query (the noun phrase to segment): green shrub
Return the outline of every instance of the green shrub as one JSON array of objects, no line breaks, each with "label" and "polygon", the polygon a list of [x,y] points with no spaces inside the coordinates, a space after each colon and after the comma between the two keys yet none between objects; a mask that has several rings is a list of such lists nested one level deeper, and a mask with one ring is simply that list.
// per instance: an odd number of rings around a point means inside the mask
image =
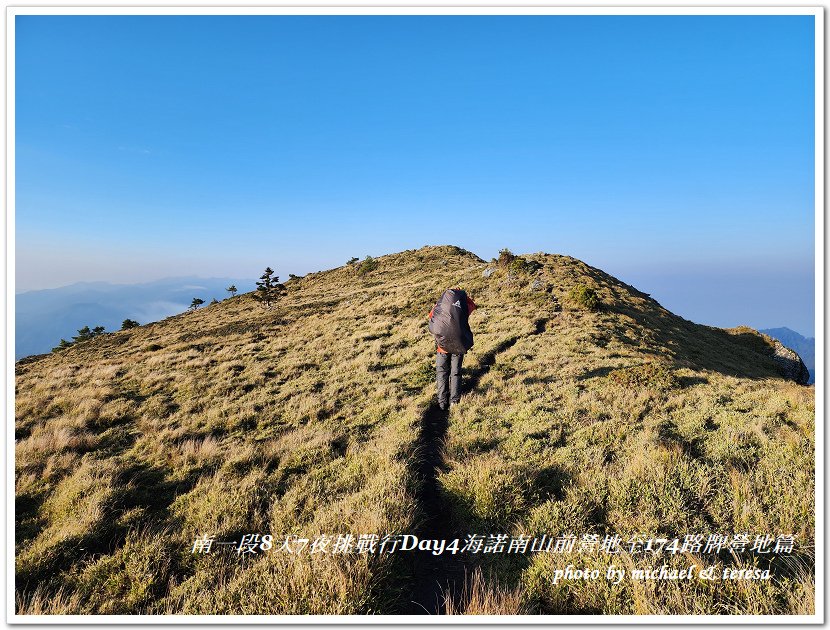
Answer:
[{"label": "green shrub", "polygon": [[367,255],[357,268],[357,272],[361,275],[365,275],[375,270],[380,265],[373,257]]},{"label": "green shrub", "polygon": [[585,285],[579,284],[571,288],[568,294],[568,299],[579,307],[591,311],[597,310],[600,304],[599,297],[594,289]]}]

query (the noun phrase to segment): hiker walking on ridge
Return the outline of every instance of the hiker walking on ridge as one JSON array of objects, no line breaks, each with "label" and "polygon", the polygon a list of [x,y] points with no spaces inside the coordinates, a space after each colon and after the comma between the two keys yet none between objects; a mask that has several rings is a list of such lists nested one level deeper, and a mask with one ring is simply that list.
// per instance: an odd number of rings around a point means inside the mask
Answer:
[{"label": "hiker walking on ridge", "polygon": [[469,316],[477,305],[467,296],[466,292],[458,288],[445,290],[429,314],[429,330],[435,338],[436,346],[436,380],[438,403],[441,410],[445,410],[452,404],[457,404],[460,400],[460,390],[461,370],[464,353],[473,346],[473,335],[468,322]]}]

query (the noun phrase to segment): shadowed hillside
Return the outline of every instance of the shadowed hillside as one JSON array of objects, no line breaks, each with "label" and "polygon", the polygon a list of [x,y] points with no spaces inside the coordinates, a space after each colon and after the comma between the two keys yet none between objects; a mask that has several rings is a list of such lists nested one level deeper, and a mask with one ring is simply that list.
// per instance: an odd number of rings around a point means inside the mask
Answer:
[{"label": "shadowed hillside", "polygon": [[[748,328],[725,330],[694,324],[667,311],[645,294],[574,258],[543,253],[489,263],[458,247],[439,246],[380,257],[374,270],[360,262],[286,282],[287,292],[272,310],[261,309],[249,294],[127,331],[113,333],[16,365],[16,587],[19,613],[342,614],[432,612],[480,613],[813,613],[814,390],[783,379],[769,339]],[[722,532],[796,535],[798,552],[773,567],[773,581],[688,585],[558,583],[549,578],[564,557],[549,554],[431,559],[427,553],[278,553],[286,536],[416,533],[433,537],[497,534],[684,534]],[[434,347],[425,316],[443,288],[464,287],[480,307],[470,316],[476,344],[465,358],[463,403],[442,416],[434,403]],[[240,556],[230,546],[193,554],[194,539],[202,535],[232,542],[248,532],[274,535],[274,550]],[[566,563],[607,566],[607,558],[575,550]],[[579,298],[593,291],[599,304],[593,311]],[[635,565],[641,559],[621,554],[615,563]],[[723,556],[717,562],[739,566],[744,560]]]},{"label": "shadowed hillside", "polygon": [[760,332],[780,341],[782,344],[798,353],[804,363],[810,374],[810,383],[813,383],[815,379],[815,338],[807,338],[792,330],[785,327],[761,330]]}]

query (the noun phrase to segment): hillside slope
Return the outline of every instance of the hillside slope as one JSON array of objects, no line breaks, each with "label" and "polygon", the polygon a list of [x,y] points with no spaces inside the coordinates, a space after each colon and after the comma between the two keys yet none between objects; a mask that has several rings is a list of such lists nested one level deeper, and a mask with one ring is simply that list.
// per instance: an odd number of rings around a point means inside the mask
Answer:
[{"label": "hillside slope", "polygon": [[[747,328],[728,331],[694,324],[670,313],[645,294],[571,257],[543,254],[526,255],[524,264],[491,264],[457,247],[439,246],[383,256],[373,271],[350,265],[287,282],[287,293],[273,310],[262,310],[248,294],[132,330],[115,333],[16,366],[16,584],[19,613],[359,614],[413,612],[412,599],[430,609],[432,573],[479,569],[470,591],[450,597],[446,607],[460,612],[603,613],[703,612],[808,613],[813,604],[814,389],[783,380],[770,354],[769,340]],[[626,582],[614,587],[586,582],[552,584],[551,571],[563,564],[608,565],[607,558],[577,550],[567,557],[542,554],[459,558],[455,566],[413,554],[279,552],[287,536],[415,533],[442,534],[663,534],[735,532],[796,535],[799,551],[773,567],[772,581],[658,587]],[[434,402],[434,347],[425,316],[444,287],[464,287],[480,306],[470,317],[476,344],[464,360],[464,402],[441,417]],[[246,533],[272,534],[275,548],[239,556],[232,546],[214,546],[210,553],[193,553],[195,539],[207,534],[218,542],[237,541]],[[569,296],[576,286],[594,288],[601,304],[597,311],[587,311]],[[742,563],[721,555],[717,562]]]},{"label": "hillside slope", "polygon": [[185,311],[193,298],[198,297],[207,301],[227,295],[226,288],[232,284],[238,285],[240,292],[255,289],[254,281],[226,278],[176,277],[139,284],[113,284],[105,282],[84,282],[56,288],[29,291],[15,295],[15,360],[40,353],[47,353],[64,338],[69,340],[83,327],[103,326],[108,330],[118,330],[126,318],[145,323]]}]

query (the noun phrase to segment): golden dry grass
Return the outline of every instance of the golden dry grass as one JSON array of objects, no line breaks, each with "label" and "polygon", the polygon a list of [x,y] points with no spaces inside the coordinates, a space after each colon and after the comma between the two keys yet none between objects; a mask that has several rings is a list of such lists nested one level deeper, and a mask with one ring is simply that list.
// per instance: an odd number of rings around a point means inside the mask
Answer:
[{"label": "golden dry grass", "polygon": [[[194,537],[209,533],[228,540],[245,533],[299,534],[412,532],[424,515],[415,498],[414,455],[421,418],[434,395],[433,343],[427,331],[426,314],[444,287],[461,285],[480,305],[471,320],[477,343],[465,360],[465,376],[481,375],[477,385],[451,413],[446,442],[447,469],[438,480],[453,523],[462,531],[526,533],[749,531],[794,534],[808,548],[814,537],[814,389],[783,381],[766,353],[767,341],[750,329],[721,330],[684,321],[631,287],[573,258],[544,254],[525,256],[542,267],[531,276],[500,267],[489,279],[481,276],[488,264],[463,249],[428,247],[377,258],[377,268],[362,275],[351,265],[290,281],[276,309],[264,311],[247,294],[132,330],[113,333],[16,366],[16,577],[18,613],[277,614],[399,612],[407,597],[407,568],[401,558],[262,555],[191,554]],[[812,612],[814,592],[813,565],[806,551],[782,567],[773,583],[712,590],[669,588],[650,594],[643,585],[552,585],[547,577],[558,558],[542,554],[521,563],[494,561],[474,575],[460,607],[450,601],[446,612],[468,614],[567,613]],[[584,311],[566,298],[577,284],[595,290],[602,307]]]},{"label": "golden dry grass", "polygon": [[443,613],[449,615],[515,615],[528,613],[522,602],[522,592],[518,589],[509,589],[500,587],[497,581],[491,577],[489,581],[485,579],[480,568],[476,568],[470,575],[466,576],[458,603],[447,593],[444,598]]}]

